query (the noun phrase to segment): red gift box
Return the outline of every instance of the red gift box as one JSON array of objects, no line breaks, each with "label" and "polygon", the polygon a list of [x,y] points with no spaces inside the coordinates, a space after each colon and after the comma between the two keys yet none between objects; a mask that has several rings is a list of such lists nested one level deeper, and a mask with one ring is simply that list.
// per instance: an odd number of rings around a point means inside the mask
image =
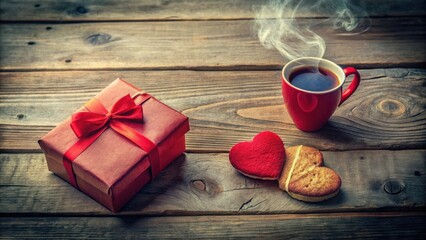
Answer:
[{"label": "red gift box", "polygon": [[[103,90],[93,99],[38,141],[46,157],[48,169],[73,185],[112,211],[117,211],[129,201],[136,193],[162,170],[185,151],[185,134],[189,129],[189,122],[187,117],[162,103],[153,97],[145,93],[141,93],[139,89],[118,78]],[[87,121],[82,124],[81,119],[100,125],[98,129],[89,127]]]}]

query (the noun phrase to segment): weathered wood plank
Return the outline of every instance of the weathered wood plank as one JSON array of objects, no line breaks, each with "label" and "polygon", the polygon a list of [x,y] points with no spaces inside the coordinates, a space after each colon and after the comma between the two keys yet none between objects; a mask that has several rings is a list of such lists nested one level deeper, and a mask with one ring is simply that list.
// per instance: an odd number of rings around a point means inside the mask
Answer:
[{"label": "weathered wood plank", "polygon": [[0,72],[0,150],[9,152],[40,151],[36,141],[117,77],[121,77],[150,93],[167,104],[190,117],[191,130],[187,135],[187,147],[189,152],[226,152],[237,142],[250,139],[258,132],[268,129],[277,132],[287,145],[308,144],[324,150],[381,149],[394,149],[423,148],[426,144],[426,98],[425,81],[426,71],[418,69],[378,69],[360,71],[363,79],[359,88],[352,97],[339,108],[326,126],[321,131],[314,133],[305,133],[297,130],[288,115],[282,103],[279,71],[130,71],[110,72],[106,71],[88,72],[81,71],[58,72]]},{"label": "weathered wood plank", "polygon": [[360,215],[350,214],[338,215],[332,214],[310,215],[260,215],[238,216],[204,216],[172,217],[122,217],[118,218],[108,217],[82,217],[78,218],[72,217],[28,217],[24,218],[10,217],[3,217],[0,222],[1,235],[7,238],[45,239],[51,237],[58,239],[84,238],[133,239],[145,238],[152,239],[191,239],[195,238],[220,239],[248,238],[285,239],[299,238],[304,239],[334,239],[338,238],[365,239],[424,239],[426,219],[424,214],[408,214],[393,213],[389,214],[366,214]]},{"label": "weathered wood plank", "polygon": [[[363,151],[323,152],[326,166],[333,168],[342,177],[342,187],[339,196],[321,203],[311,204],[295,200],[279,189],[276,181],[264,181],[247,178],[240,174],[230,165],[227,154],[187,154],[178,159],[158,176],[155,180],[146,186],[125,207],[120,214],[163,215],[185,214],[184,215],[263,213],[287,213],[375,211],[379,209],[414,211],[424,211],[426,204],[425,200],[426,178],[426,150],[409,150],[405,151]],[[43,154],[0,154],[0,212],[4,214],[26,214],[37,213],[110,215],[109,211],[91,199],[48,171]]]},{"label": "weathered wood plank", "polygon": [[[0,31],[0,70],[64,70],[68,69],[93,70],[112,69],[116,70],[135,69],[280,69],[286,61],[277,51],[265,49],[259,42],[253,31],[254,22],[250,20],[240,21],[208,21],[97,23],[63,24],[52,25],[46,24],[2,24]],[[373,19],[371,29],[365,33],[351,36],[345,36],[332,31],[323,25],[318,25],[315,29],[324,39],[327,45],[325,57],[340,64],[371,68],[382,67],[411,67],[424,66],[426,62],[426,50],[424,41],[425,31],[425,18],[396,18],[382,19]],[[318,22],[318,19],[304,19],[300,21]]]},{"label": "weathered wood plank", "polygon": [[[71,1],[60,1],[50,0],[41,2],[37,0],[2,0],[0,7],[0,20],[5,21],[118,21],[175,20],[199,20],[222,19],[251,19],[255,17],[256,11],[259,7],[268,2],[264,0],[237,0],[229,1],[225,0],[207,1],[188,0],[182,1],[170,0],[150,0],[141,2],[136,0],[125,0]],[[373,1],[365,0],[353,0],[352,3],[366,10],[371,17],[379,17],[425,15],[425,7],[423,1],[413,0],[397,1],[377,0]],[[300,9],[296,17],[328,17],[324,13],[316,12],[309,12],[304,9]]]}]

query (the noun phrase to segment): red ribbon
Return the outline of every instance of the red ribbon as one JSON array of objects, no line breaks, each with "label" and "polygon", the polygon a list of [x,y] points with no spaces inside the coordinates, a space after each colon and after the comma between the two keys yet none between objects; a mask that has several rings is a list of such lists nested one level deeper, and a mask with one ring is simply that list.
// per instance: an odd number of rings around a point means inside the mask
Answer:
[{"label": "red ribbon", "polygon": [[160,171],[158,147],[153,142],[125,123],[127,121],[143,123],[143,111],[141,105],[137,105],[128,94],[117,101],[113,106],[111,111],[107,111],[100,101],[95,98],[91,100],[84,105],[89,112],[77,112],[72,115],[71,128],[79,139],[63,156],[63,163],[69,177],[70,182],[74,187],[78,188],[76,180],[72,166],[72,162],[86,149],[109,127],[119,134],[125,137],[147,152],[151,166],[151,179],[155,177]]}]

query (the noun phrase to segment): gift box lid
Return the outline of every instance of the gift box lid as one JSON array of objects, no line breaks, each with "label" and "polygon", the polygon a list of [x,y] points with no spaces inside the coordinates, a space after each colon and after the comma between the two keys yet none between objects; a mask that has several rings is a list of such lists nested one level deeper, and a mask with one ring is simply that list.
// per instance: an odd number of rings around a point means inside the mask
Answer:
[{"label": "gift box lid", "polygon": [[[150,165],[145,151],[123,136],[113,130],[108,128],[84,151],[74,160],[73,165],[74,174],[86,182],[91,184],[104,193],[109,194],[111,187],[119,181],[127,174],[133,170],[135,166],[139,166],[140,171],[147,171]],[[164,140],[170,138],[178,138],[183,136],[189,129],[188,118],[182,114],[162,103],[153,97],[152,97],[142,103],[143,113],[143,123],[128,123],[128,125],[135,129],[159,147]],[[54,159],[62,164],[62,159],[65,152],[79,140],[73,131],[70,126],[71,120],[69,116],[65,121],[61,123],[39,141],[39,143],[46,155]],[[120,79],[117,79],[95,96],[109,111],[118,99],[128,94],[132,96],[141,90]],[[160,157],[160,169],[163,169],[168,163],[162,162]],[[83,106],[77,111],[87,111]]]}]

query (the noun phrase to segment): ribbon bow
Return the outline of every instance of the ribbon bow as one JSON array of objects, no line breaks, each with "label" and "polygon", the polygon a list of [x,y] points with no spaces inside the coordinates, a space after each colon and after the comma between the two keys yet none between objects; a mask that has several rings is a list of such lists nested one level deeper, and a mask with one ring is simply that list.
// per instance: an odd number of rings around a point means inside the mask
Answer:
[{"label": "ribbon bow", "polygon": [[[71,128],[79,139],[63,156],[63,163],[68,175],[70,182],[74,187],[78,188],[72,167],[72,162],[98,138],[109,127],[135,144],[148,153],[149,160],[151,164],[151,175],[153,179],[160,171],[158,147],[153,142],[138,132],[138,131],[125,123],[127,121],[143,123],[143,111],[141,105],[137,105],[128,94],[118,100],[113,106],[109,112],[100,101],[95,98],[91,100],[84,105],[89,112],[77,112],[72,115]],[[148,100],[150,96],[146,95]]]},{"label": "ribbon bow", "polygon": [[114,130],[118,132],[123,128],[123,124],[122,120],[129,120],[137,122],[142,122],[143,118],[143,111],[141,105],[136,105],[130,96],[131,95],[126,95],[117,101],[113,106],[109,113],[102,104],[100,104],[98,100],[94,99],[90,100],[85,106],[89,109],[90,112],[78,112],[72,115],[71,127],[78,138],[86,137],[92,134],[103,130],[109,126]]}]

